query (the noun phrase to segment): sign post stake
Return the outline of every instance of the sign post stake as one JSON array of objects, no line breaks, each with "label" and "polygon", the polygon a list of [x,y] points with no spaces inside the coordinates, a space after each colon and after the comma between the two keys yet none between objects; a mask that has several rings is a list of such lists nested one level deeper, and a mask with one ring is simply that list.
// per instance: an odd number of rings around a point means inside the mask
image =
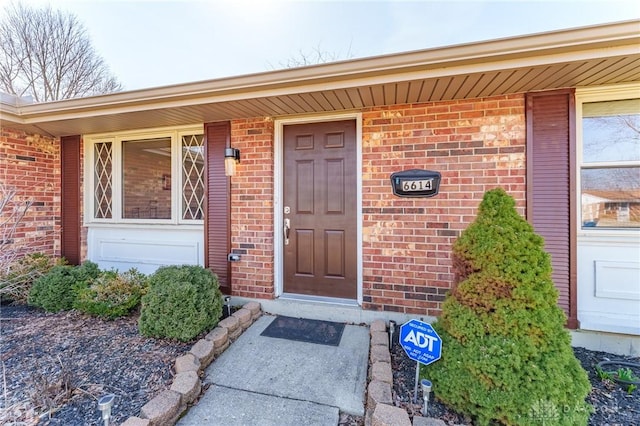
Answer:
[{"label": "sign post stake", "polygon": [[418,393],[419,373],[419,369],[420,363],[418,362],[416,362],[416,373],[415,377],[414,394],[414,403],[417,403],[418,399]]}]

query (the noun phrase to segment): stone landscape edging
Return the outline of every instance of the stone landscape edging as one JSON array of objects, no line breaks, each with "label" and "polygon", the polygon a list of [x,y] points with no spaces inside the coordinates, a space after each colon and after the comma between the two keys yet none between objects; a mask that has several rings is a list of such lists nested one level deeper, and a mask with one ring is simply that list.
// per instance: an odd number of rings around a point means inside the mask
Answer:
[{"label": "stone landscape edging", "polygon": [[174,369],[176,374],[170,387],[162,391],[148,402],[141,408],[139,416],[130,417],[120,426],[173,426],[189,407],[200,395],[202,387],[201,375],[204,371],[221,353],[262,315],[261,305],[257,302],[248,302],[230,316],[219,322],[217,326],[202,339],[198,340],[186,354],[175,359]]},{"label": "stone landscape edging", "polygon": [[[201,375],[214,359],[224,352],[229,346],[234,341],[262,315],[261,305],[257,302],[248,302],[230,316],[223,320],[202,339],[198,340],[186,354],[175,359],[174,369],[176,374],[170,387],[159,393],[141,408],[139,416],[130,417],[120,426],[173,426],[201,394],[202,386]],[[407,410],[394,406],[392,395],[393,381],[393,373],[391,365],[390,343],[385,320],[378,319],[372,322],[369,327],[370,337],[369,365],[365,418],[365,426],[412,426]]]},{"label": "stone landscape edging", "polygon": [[393,400],[393,371],[391,365],[390,341],[385,320],[374,320],[370,325],[370,354],[369,361],[370,367],[368,379],[365,419],[365,426],[446,426],[442,420],[414,415],[412,422],[407,411],[400,407],[395,406]]},{"label": "stone landscape edging", "polygon": [[385,320],[375,320],[370,325],[370,349],[369,360],[370,368],[368,376],[367,396],[365,418],[365,426],[412,426],[408,414],[404,409],[394,406],[392,394],[393,382],[393,373],[391,365],[390,343]]}]

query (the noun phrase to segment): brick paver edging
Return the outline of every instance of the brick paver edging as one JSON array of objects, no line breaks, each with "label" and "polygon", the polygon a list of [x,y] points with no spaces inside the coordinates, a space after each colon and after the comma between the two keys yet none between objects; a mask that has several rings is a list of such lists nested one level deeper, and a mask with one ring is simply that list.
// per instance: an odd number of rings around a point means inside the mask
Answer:
[{"label": "brick paver edging", "polygon": [[385,320],[374,320],[370,326],[369,382],[367,388],[367,395],[365,421],[365,426],[412,426],[408,414],[404,409],[394,406],[392,397],[393,377],[388,333]]},{"label": "brick paver edging", "polygon": [[261,306],[256,302],[249,302],[229,317],[219,322],[217,326],[202,339],[196,342],[186,354],[177,358],[174,367],[176,374],[170,388],[161,392],[142,407],[139,416],[129,418],[120,426],[173,426],[186,410],[189,405],[199,397],[202,384],[200,378],[202,371],[251,325],[262,315]]},{"label": "brick paver edging", "polygon": [[365,421],[365,426],[446,426],[442,420],[415,415],[412,423],[407,411],[394,405],[392,394],[393,382],[393,373],[391,365],[390,343],[385,320],[374,320],[370,326],[370,354],[369,361],[370,367],[368,377],[367,395]]}]

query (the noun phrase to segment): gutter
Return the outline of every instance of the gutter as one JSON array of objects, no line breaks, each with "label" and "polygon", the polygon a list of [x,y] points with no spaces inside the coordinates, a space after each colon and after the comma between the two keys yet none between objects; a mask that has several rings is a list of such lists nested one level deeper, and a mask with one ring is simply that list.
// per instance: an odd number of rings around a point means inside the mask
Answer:
[{"label": "gutter", "polygon": [[[494,70],[499,63],[504,70],[520,61],[527,66],[532,66],[542,58],[557,57],[590,51],[601,57],[629,54],[640,54],[640,19],[621,22],[479,42],[316,65],[211,80],[130,91],[90,97],[11,107],[7,105],[8,119],[25,124],[107,114],[132,112],[144,110],[256,98],[281,94],[301,93],[294,88],[304,87],[304,92],[377,84],[392,81],[402,81],[441,75],[444,70],[453,71],[457,68],[466,69],[474,68]],[[579,58],[593,56],[584,53]],[[2,105],[3,116],[6,108]]]}]

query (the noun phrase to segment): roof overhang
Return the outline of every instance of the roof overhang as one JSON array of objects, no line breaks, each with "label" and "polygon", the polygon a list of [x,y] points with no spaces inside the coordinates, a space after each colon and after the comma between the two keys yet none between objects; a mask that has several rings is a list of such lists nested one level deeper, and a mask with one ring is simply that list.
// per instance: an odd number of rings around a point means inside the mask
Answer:
[{"label": "roof overhang", "polygon": [[84,98],[28,105],[0,102],[1,120],[21,129],[56,136],[105,132],[143,128],[181,125],[251,117],[295,115],[350,110],[401,103],[413,103],[473,98],[572,87],[585,87],[640,82],[640,20],[615,23],[381,56],[226,78]]}]

